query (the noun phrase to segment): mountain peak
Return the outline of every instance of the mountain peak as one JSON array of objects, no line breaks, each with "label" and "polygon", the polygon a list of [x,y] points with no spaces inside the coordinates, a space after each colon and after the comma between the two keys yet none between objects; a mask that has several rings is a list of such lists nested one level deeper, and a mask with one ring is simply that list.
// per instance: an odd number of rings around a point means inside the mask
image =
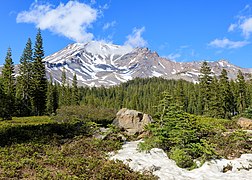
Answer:
[{"label": "mountain peak", "polygon": [[[155,52],[147,48],[134,48],[127,46],[121,46],[98,41],[92,41],[85,44],[79,43],[72,44],[61,50],[45,58],[45,60],[48,79],[52,75],[55,81],[61,82],[61,75],[64,66],[69,83],[72,81],[74,73],[76,74],[79,86],[102,86],[100,85],[108,86],[117,85],[121,83],[137,77],[145,78],[150,77],[163,77],[169,79],[184,79],[193,82],[198,82],[198,77],[202,63],[199,61],[185,63],[172,61],[161,57]],[[229,63],[227,60],[222,59],[214,62],[208,62],[213,72],[218,77],[224,67],[227,71],[230,79],[235,79],[239,69],[245,73],[243,74],[248,74],[252,72],[252,69],[243,69]]]},{"label": "mountain peak", "polygon": [[86,51],[91,53],[95,55],[104,55],[106,56],[114,54],[119,55],[127,54],[133,50],[133,48],[129,46],[124,46],[116,45],[109,43],[105,43],[101,41],[90,41],[92,42],[88,42],[85,46]]}]

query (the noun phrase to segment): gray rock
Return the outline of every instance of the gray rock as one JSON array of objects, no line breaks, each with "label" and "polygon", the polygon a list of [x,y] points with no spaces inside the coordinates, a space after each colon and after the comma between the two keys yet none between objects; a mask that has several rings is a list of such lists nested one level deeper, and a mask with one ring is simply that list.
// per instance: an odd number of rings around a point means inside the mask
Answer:
[{"label": "gray rock", "polygon": [[116,113],[116,118],[113,122],[113,124],[121,129],[125,130],[128,135],[141,134],[144,130],[144,126],[152,122],[153,122],[153,120],[151,116],[135,110],[130,110],[126,108],[122,108],[124,109],[119,110],[117,114]]},{"label": "gray rock", "polygon": [[252,130],[252,120],[250,119],[241,117],[241,118],[238,119],[237,124],[243,129],[245,129]]}]

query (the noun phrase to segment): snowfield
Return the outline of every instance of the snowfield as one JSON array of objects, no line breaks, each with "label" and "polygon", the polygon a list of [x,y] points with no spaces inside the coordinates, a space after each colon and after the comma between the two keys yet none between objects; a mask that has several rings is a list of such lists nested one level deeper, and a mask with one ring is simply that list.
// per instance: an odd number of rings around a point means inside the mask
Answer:
[{"label": "snowfield", "polygon": [[[252,169],[248,170],[244,170],[247,168],[252,168],[252,154],[244,154],[239,158],[232,160],[221,159],[219,160],[213,160],[209,162],[204,163],[202,167],[190,171],[178,167],[173,160],[169,159],[166,154],[162,149],[155,148],[150,150],[150,152],[138,152],[137,146],[140,141],[135,141],[131,142],[124,144],[122,149],[115,154],[110,152],[110,159],[115,160],[117,159],[123,161],[123,163],[128,164],[134,171],[138,171],[142,172],[147,171],[153,172],[153,174],[157,176],[162,180],[215,180],[219,179],[224,180],[247,180],[252,179]],[[228,165],[228,164],[232,166],[232,170],[225,173],[222,172],[224,167]]]}]

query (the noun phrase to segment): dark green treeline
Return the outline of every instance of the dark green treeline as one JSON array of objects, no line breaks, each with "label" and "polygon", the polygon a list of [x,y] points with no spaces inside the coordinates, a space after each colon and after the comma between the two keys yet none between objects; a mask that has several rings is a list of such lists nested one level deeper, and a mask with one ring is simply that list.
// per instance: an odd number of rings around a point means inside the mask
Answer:
[{"label": "dark green treeline", "polygon": [[225,69],[222,70],[221,74],[218,78],[212,73],[210,68],[205,61],[200,69],[202,74],[199,78],[199,83],[195,84],[184,80],[168,80],[161,78],[145,78],[147,79],[138,78],[121,84],[121,85],[108,88],[102,87],[91,87],[93,88],[83,87],[80,88],[80,96],[81,104],[90,104],[96,106],[100,106],[118,109],[124,107],[146,112],[154,115],[156,110],[155,106],[157,105],[162,98],[162,92],[165,91],[173,97],[173,101],[181,107],[184,111],[192,114],[203,115],[218,118],[226,118],[228,119],[237,114],[243,113],[243,112],[252,107],[252,80],[245,81],[244,76],[240,70],[237,77],[235,80],[229,80]]},{"label": "dark green treeline", "polygon": [[64,106],[77,105],[90,105],[100,107],[112,108],[118,110],[124,107],[141,111],[154,115],[157,112],[155,106],[159,104],[164,91],[170,95],[175,103],[184,111],[193,114],[202,115],[219,118],[230,118],[235,115],[248,111],[252,111],[252,80],[246,80],[240,70],[235,80],[228,80],[227,71],[223,69],[220,76],[216,77],[212,72],[206,61],[204,61],[200,70],[199,83],[196,84],[182,80],[169,80],[161,78],[137,78],[117,86],[107,88],[103,87],[78,87],[76,74],[74,74],[72,83],[68,83],[64,67],[62,73],[61,84],[53,82],[52,76],[47,82],[44,62],[42,60],[44,56],[43,41],[40,30],[38,30],[34,47],[33,49],[31,39],[28,40],[20,60],[18,76],[14,75],[14,67],[11,55],[11,49],[9,48],[6,55],[5,62],[0,79],[0,117],[3,119],[9,119],[13,116],[50,115],[56,113],[57,109]]}]

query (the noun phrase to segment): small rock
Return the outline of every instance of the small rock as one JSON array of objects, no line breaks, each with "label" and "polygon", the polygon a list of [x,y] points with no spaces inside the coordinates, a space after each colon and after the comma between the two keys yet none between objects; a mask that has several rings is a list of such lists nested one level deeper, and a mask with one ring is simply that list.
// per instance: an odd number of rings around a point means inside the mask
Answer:
[{"label": "small rock", "polygon": [[237,124],[243,129],[247,129],[252,130],[252,120],[250,119],[241,117],[240,119],[239,117]]}]

